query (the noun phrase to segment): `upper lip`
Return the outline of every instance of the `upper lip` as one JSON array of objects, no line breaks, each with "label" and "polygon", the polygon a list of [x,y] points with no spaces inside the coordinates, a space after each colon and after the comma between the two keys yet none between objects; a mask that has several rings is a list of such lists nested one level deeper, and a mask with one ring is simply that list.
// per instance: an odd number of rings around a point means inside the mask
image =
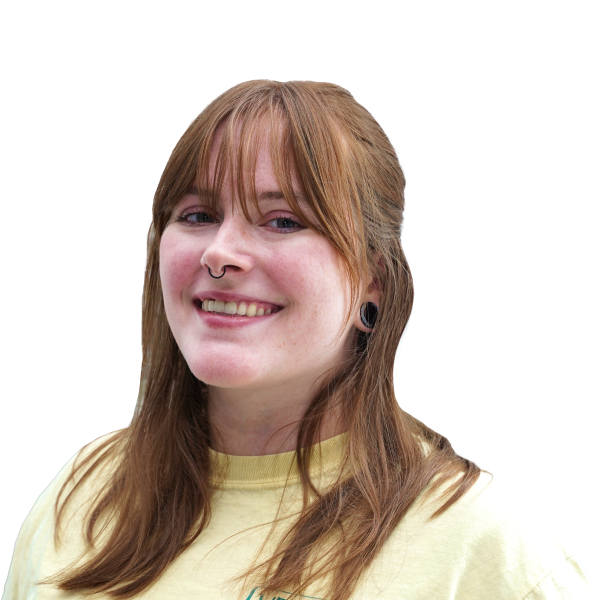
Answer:
[{"label": "upper lip", "polygon": [[201,300],[209,299],[220,300],[226,302],[239,302],[243,301],[247,303],[258,303],[269,304],[275,307],[282,308],[282,305],[274,303],[270,301],[250,296],[235,292],[227,292],[212,290],[201,292],[194,295],[193,300]]}]

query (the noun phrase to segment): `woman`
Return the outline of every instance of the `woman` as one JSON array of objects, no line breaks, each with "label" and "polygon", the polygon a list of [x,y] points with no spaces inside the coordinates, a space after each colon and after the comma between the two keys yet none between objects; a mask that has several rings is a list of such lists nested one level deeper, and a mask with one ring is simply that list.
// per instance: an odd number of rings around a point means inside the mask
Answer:
[{"label": "woman", "polygon": [[323,83],[252,81],[234,87],[211,103],[186,131],[167,164],[155,195],[143,301],[143,361],[138,405],[130,427],[87,446],[40,498],[20,532],[4,598],[78,598],[90,593],[105,598],[271,598],[306,597],[336,600],[352,598],[533,598],[595,597],[570,551],[472,462],[457,456],[447,440],[399,409],[394,395],[392,372],[395,353],[412,307],[412,278],[400,242],[405,180],[392,145],[371,115],[340,87]]}]

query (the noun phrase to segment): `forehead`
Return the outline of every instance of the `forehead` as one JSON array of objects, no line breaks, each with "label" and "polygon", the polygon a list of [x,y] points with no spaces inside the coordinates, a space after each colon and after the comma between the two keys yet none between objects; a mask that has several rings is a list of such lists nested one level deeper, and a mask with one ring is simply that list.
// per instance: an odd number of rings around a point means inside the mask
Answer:
[{"label": "forehead", "polygon": [[[273,188],[265,187],[257,187],[256,195],[259,204],[265,204],[281,202],[287,201],[282,191],[278,188],[276,182]],[[188,190],[188,194],[196,195],[202,198],[207,198],[214,195],[214,191],[197,186],[199,182],[195,181]],[[307,212],[311,211],[310,206],[306,198],[301,192],[294,190],[295,199]]]},{"label": "forehead", "polygon": [[[273,172],[273,165],[271,159],[270,138],[270,133],[271,129],[262,124],[258,124],[254,127],[247,127],[245,134],[246,139],[245,143],[257,144],[256,163],[257,168],[264,172]],[[210,159],[209,164],[211,172],[215,169],[218,153],[221,146],[226,127],[228,122],[224,121],[216,127],[213,137],[210,149]],[[233,147],[234,153],[234,166],[237,161],[237,153],[240,151],[242,122],[240,120],[237,124],[234,132],[230,139],[230,143]],[[229,163],[229,156],[224,156],[225,162]]]},{"label": "forehead", "polygon": [[[271,157],[270,136],[271,127],[260,123],[252,133],[255,143],[259,144],[256,157],[257,195],[259,204],[267,204],[279,201],[285,201],[285,197],[277,182]],[[215,176],[216,163],[219,150],[228,120],[220,122],[215,131],[211,146],[209,168],[211,175]],[[297,174],[292,170],[293,187],[294,197],[303,209],[309,209],[310,205],[300,190]],[[198,186],[198,176],[196,176],[187,193],[201,197],[208,195],[208,191]],[[241,134],[242,122],[238,121],[231,140],[235,149],[239,149]],[[226,172],[230,169],[230,164],[222,165]],[[223,156],[224,162],[229,163],[229,157]],[[227,176],[224,182],[226,187],[229,183]],[[209,180],[213,178],[209,175]]]}]

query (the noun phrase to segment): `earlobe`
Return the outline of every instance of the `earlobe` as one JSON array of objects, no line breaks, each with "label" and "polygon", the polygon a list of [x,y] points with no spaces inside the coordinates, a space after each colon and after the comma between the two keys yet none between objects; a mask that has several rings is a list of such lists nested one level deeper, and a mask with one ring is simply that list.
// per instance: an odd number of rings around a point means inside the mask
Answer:
[{"label": "earlobe", "polygon": [[376,324],[377,319],[379,310],[378,306],[372,302],[366,302],[361,305],[359,312],[361,324],[368,330],[373,330]]}]

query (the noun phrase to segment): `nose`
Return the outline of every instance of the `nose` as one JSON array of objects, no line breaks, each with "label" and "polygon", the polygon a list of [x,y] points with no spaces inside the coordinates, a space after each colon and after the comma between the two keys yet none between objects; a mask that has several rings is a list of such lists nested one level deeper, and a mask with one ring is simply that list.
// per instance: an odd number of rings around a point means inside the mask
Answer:
[{"label": "nose", "polygon": [[206,267],[212,279],[220,279],[227,274],[230,279],[233,272],[240,270],[245,271],[251,268],[253,261],[251,257],[253,253],[252,244],[246,228],[251,225],[246,222],[243,212],[240,211],[236,219],[229,214],[221,219],[215,218],[221,221],[215,225],[203,254],[201,262],[202,266]]}]

